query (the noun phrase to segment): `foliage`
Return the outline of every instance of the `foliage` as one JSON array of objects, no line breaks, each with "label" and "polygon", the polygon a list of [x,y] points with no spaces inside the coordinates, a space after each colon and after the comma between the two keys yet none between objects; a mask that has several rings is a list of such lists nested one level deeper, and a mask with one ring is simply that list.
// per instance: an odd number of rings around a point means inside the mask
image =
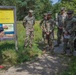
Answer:
[{"label": "foliage", "polygon": [[50,0],[51,1],[47,0],[36,0],[35,13],[36,18],[38,19],[42,18],[40,17],[44,15],[42,14],[45,13],[49,11],[51,11],[52,7],[52,1]]},{"label": "foliage", "polygon": [[55,17],[55,13],[59,12],[61,7],[66,7],[66,9],[73,9],[75,12],[76,14],[76,8],[75,10],[76,6],[76,0],[59,0],[59,2],[53,5],[52,4],[52,0],[0,0],[0,5],[3,6],[16,6],[17,10],[17,19],[19,20],[23,20],[24,16],[26,16],[28,14],[28,10],[30,9],[34,10],[34,14],[37,20],[41,19],[43,15],[43,13],[50,11],[54,12],[53,13],[53,17]]},{"label": "foliage", "polygon": [[42,38],[41,35],[41,31],[39,26],[39,22],[36,22],[36,25],[34,26],[35,30],[34,34],[35,33],[34,39],[35,37],[33,47],[30,49],[29,47],[25,48],[23,47],[25,38],[25,28],[23,28],[22,23],[23,22],[17,22],[17,26],[18,36],[18,45],[19,49],[17,53],[15,50],[15,48],[14,41],[4,41],[0,42],[0,65],[1,63],[9,65],[11,64],[12,65],[19,63],[20,63],[31,60],[35,59],[36,57],[41,55],[42,53],[42,51],[39,47],[38,43],[41,39]]},{"label": "foliage", "polygon": [[61,75],[76,75],[76,57],[72,57],[70,64],[69,62],[69,68]]},{"label": "foliage", "polygon": [[59,13],[60,12],[60,8],[63,7],[65,7],[67,11],[69,9],[74,10],[74,15],[76,15],[76,0],[59,0],[59,2],[53,5],[53,10],[52,8],[53,12],[53,16],[55,16],[55,13]]},{"label": "foliage", "polygon": [[0,0],[0,5],[3,6],[16,6],[17,8],[17,19],[19,20],[23,20],[24,17],[26,17],[24,16],[28,14],[28,10],[30,9],[34,10],[34,12],[36,19],[40,19],[42,17],[43,13],[51,10],[52,8],[52,2],[48,0]]},{"label": "foliage", "polygon": [[61,5],[62,7],[66,7],[67,10],[70,9],[74,10],[76,14],[76,0],[61,0]]}]

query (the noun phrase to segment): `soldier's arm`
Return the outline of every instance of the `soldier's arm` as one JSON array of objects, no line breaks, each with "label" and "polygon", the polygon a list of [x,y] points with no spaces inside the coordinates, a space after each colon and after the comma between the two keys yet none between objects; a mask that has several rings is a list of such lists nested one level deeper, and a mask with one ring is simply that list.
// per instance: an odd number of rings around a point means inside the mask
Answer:
[{"label": "soldier's arm", "polygon": [[76,19],[75,17],[73,28],[74,31],[76,31]]},{"label": "soldier's arm", "polygon": [[33,25],[35,25],[35,16],[33,20]]},{"label": "soldier's arm", "polygon": [[76,19],[74,19],[72,25],[69,30],[69,33],[71,33],[75,31],[76,29]]},{"label": "soldier's arm", "polygon": [[57,27],[56,22],[56,21],[53,21],[54,29],[55,27],[56,25]]},{"label": "soldier's arm", "polygon": [[58,28],[59,17],[60,16],[58,16],[55,22],[55,26],[57,26]]},{"label": "soldier's arm", "polygon": [[53,19],[52,22],[52,30],[54,30],[56,23]]},{"label": "soldier's arm", "polygon": [[73,27],[73,31],[76,31],[76,22],[75,22]]},{"label": "soldier's arm", "polygon": [[63,32],[67,31],[66,30],[66,20],[65,18],[63,28]]},{"label": "soldier's arm", "polygon": [[26,17],[24,17],[23,22],[23,27],[25,28],[26,27],[26,23],[27,23]]},{"label": "soldier's arm", "polygon": [[40,28],[41,27],[44,20],[41,20],[40,24]]},{"label": "soldier's arm", "polygon": [[69,33],[71,33],[75,31],[76,29],[76,19],[73,19],[73,21],[69,29]]}]

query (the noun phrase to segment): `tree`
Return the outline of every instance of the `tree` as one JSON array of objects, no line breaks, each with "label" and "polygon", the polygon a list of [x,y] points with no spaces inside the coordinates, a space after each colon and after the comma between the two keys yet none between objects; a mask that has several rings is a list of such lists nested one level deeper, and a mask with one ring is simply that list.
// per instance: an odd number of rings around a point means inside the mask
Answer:
[{"label": "tree", "polygon": [[0,5],[3,6],[16,6],[17,8],[17,16],[18,20],[22,20],[24,16],[26,16],[28,12],[29,8],[30,9],[34,10],[34,13],[36,17],[36,19],[40,19],[42,17],[43,13],[50,11],[52,8],[52,1],[50,0],[0,0]]},{"label": "tree", "polygon": [[76,14],[76,0],[61,0],[61,5],[65,7],[67,8],[65,9],[71,9],[75,11]]}]

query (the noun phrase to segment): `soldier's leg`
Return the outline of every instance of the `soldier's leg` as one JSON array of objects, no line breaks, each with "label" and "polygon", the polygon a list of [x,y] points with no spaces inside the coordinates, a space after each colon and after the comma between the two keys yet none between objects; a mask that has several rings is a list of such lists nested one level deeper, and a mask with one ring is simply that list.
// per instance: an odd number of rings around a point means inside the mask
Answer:
[{"label": "soldier's leg", "polygon": [[50,39],[49,48],[49,50],[52,52],[50,53],[54,53],[54,44],[53,39]]},{"label": "soldier's leg", "polygon": [[70,52],[73,56],[74,46],[74,41],[72,36],[69,40],[70,50]]},{"label": "soldier's leg", "polygon": [[46,40],[46,32],[44,32],[44,43]]},{"label": "soldier's leg", "polygon": [[75,37],[74,44],[74,49],[76,52],[76,39]]},{"label": "soldier's leg", "polygon": [[30,34],[28,29],[26,29],[26,35],[24,43],[24,47],[27,47],[29,44],[29,34]]},{"label": "soldier's leg", "polygon": [[57,35],[57,43],[59,46],[60,38],[60,30],[58,28]]},{"label": "soldier's leg", "polygon": [[64,53],[66,53],[67,46],[68,42],[68,39],[64,38],[63,50]]},{"label": "soldier's leg", "polygon": [[44,36],[44,42],[46,45],[47,41],[47,36],[45,31]]},{"label": "soldier's leg", "polygon": [[58,38],[57,43],[60,44],[61,43],[61,39],[63,32],[62,28],[61,30],[60,28],[58,31]]},{"label": "soldier's leg", "polygon": [[59,45],[61,42],[62,30],[61,31],[58,27],[57,36],[57,45],[54,46],[59,46]]},{"label": "soldier's leg", "polygon": [[50,35],[47,35],[47,42],[49,46],[50,42],[49,39],[50,41]]},{"label": "soldier's leg", "polygon": [[44,31],[42,31],[42,42],[44,39]]},{"label": "soldier's leg", "polygon": [[30,47],[32,47],[33,43],[34,35],[34,31],[31,31],[30,34]]},{"label": "soldier's leg", "polygon": [[49,47],[51,50],[52,53],[54,50],[54,43],[53,36],[54,35],[50,34],[49,39]]},{"label": "soldier's leg", "polygon": [[54,34],[54,29],[52,33],[53,39],[55,39]]},{"label": "soldier's leg", "polygon": [[47,34],[45,34],[45,44],[49,45],[48,44],[48,41],[49,43],[48,38],[49,38]]}]

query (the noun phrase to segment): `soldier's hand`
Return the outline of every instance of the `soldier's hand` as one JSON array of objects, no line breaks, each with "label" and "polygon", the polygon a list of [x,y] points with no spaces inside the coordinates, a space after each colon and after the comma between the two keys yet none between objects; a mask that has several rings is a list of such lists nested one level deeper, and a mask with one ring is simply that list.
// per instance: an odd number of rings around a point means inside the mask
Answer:
[{"label": "soldier's hand", "polygon": [[46,32],[46,29],[43,30]]},{"label": "soldier's hand", "polygon": [[63,29],[63,27],[59,27],[59,29]]},{"label": "soldier's hand", "polygon": [[68,32],[66,30],[64,34],[67,35],[68,35]]},{"label": "soldier's hand", "polygon": [[52,33],[52,30],[50,30],[50,33]]},{"label": "soldier's hand", "polygon": [[47,32],[47,35],[49,35],[49,32]]}]

